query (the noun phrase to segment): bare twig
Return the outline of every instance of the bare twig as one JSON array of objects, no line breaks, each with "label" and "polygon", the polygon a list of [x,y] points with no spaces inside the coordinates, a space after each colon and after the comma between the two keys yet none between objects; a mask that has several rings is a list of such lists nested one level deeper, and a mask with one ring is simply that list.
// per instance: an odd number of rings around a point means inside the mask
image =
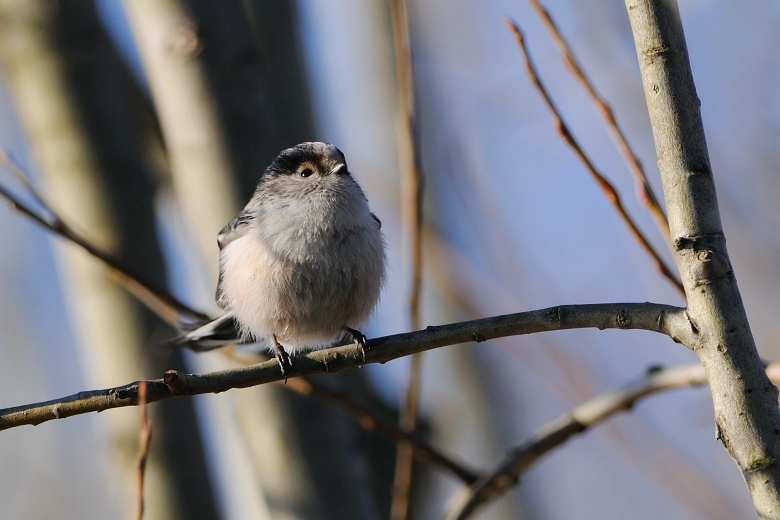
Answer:
[{"label": "bare twig", "polygon": [[[413,476],[413,457],[415,449],[411,443],[403,441],[397,444],[395,472],[394,477],[390,516],[390,520],[405,520],[408,516],[410,501],[410,495]],[[406,391],[404,403],[399,420],[399,425],[401,430],[410,434],[414,433],[417,421],[417,411],[421,384],[422,362],[422,353],[417,353],[411,356],[411,367],[408,385]]]},{"label": "bare twig", "polygon": [[[541,426],[530,437],[508,452],[503,461],[492,470],[484,475],[468,489],[447,516],[447,520],[461,520],[469,517],[480,505],[497,498],[518,483],[521,475],[534,463],[549,452],[566,442],[573,436],[584,432],[617,413],[631,410],[635,403],[643,398],[662,391],[678,388],[701,385],[707,383],[707,377],[703,366],[699,362],[667,369],[652,368],[643,376],[622,388],[604,393],[593,398],[574,408],[567,413]],[[780,363],[772,363],[767,366],[767,373],[779,375]]]},{"label": "bare twig", "polygon": [[146,397],[147,383],[143,381],[138,384],[138,398],[140,410],[141,422],[141,427],[139,435],[139,452],[137,464],[137,520],[142,520],[144,513],[144,489],[145,471],[152,435],[152,426],[147,414]]},{"label": "bare twig", "polygon": [[[440,347],[473,341],[480,342],[501,337],[580,328],[619,329],[638,329],[662,333],[683,344],[693,344],[696,338],[684,308],[652,303],[618,303],[607,304],[568,305],[427,328],[423,330],[368,340],[364,363],[363,351],[353,344],[300,354],[292,357],[294,367],[289,372],[290,377],[333,372],[370,363],[384,363],[391,360]],[[36,425],[51,420],[92,412],[138,405],[138,382],[108,389],[82,392],[64,398],[0,410],[0,430],[28,424]],[[244,388],[281,380],[283,376],[275,359],[255,365],[205,374],[187,374],[173,370],[166,372],[164,379],[148,381],[147,403],[180,396],[222,392],[236,388]]]},{"label": "bare twig", "polygon": [[[408,15],[405,0],[390,0],[390,6],[395,56],[397,88],[399,99],[399,163],[402,174],[405,228],[408,246],[411,250],[411,283],[409,297],[409,311],[413,330],[420,329],[420,300],[422,273],[422,218],[423,178],[419,163],[415,131],[416,126],[414,86],[409,31]],[[408,517],[410,491],[413,475],[413,448],[409,443],[400,442],[397,447],[395,471],[390,516],[391,520],[404,520]],[[401,428],[407,432],[413,432],[416,426],[418,403],[421,385],[422,353],[412,355],[410,376],[399,420]]]},{"label": "bare twig", "polygon": [[457,461],[430,445],[426,439],[416,431],[406,431],[398,427],[393,420],[384,417],[375,410],[371,410],[364,404],[357,401],[347,394],[331,390],[307,378],[288,379],[288,386],[295,391],[303,394],[310,393],[347,411],[354,417],[365,430],[376,432],[398,443],[403,443],[409,445],[417,457],[432,464],[448,470],[466,484],[472,484],[477,480],[478,476],[476,472],[461,462]]},{"label": "bare twig", "polygon": [[618,122],[610,105],[597,91],[581,67],[570,46],[561,33],[547,10],[540,4],[539,0],[529,0],[551,33],[563,54],[564,62],[573,74],[583,85],[602,115],[624,157],[629,170],[633,173],[637,186],[637,193],[640,201],[644,203],[655,218],[657,224],[666,240],[670,243],[670,234],[668,221],[665,213],[648,179],[640,160],[629,144]]},{"label": "bare twig", "polygon": [[[92,256],[100,260],[108,266],[110,275],[122,286],[163,320],[172,325],[179,326],[184,321],[201,321],[207,319],[207,316],[194,310],[178,300],[165,290],[159,288],[131,269],[123,264],[109,252],[96,245],[66,224],[45,200],[25,175],[20,170],[14,174],[44,209],[46,216],[40,214],[16,196],[5,186],[0,183],[0,195],[10,203],[11,207],[50,231],[79,246]],[[20,168],[12,162],[7,154],[0,154],[0,164],[4,164],[11,172]]]},{"label": "bare twig", "polygon": [[[432,464],[448,470],[466,484],[472,484],[477,480],[478,476],[474,470],[446,455],[429,444],[427,440],[417,432],[406,432],[397,425],[394,420],[386,417],[380,412],[373,409],[346,393],[335,391],[317,382],[311,378],[301,377],[288,380],[284,387],[301,395],[312,395],[336,406],[349,413],[361,426],[364,430],[378,433],[395,442],[406,442],[412,446],[417,457]],[[226,355],[237,362],[246,365],[252,364],[270,359],[266,356],[252,353],[240,352],[233,348],[222,349]]]},{"label": "bare twig", "polygon": [[650,243],[634,221],[627,212],[621,201],[619,194],[611,183],[598,171],[570,132],[568,128],[539,78],[526,47],[523,35],[516,23],[506,18],[505,23],[513,33],[524,57],[528,74],[531,81],[540,93],[548,107],[551,111],[555,120],[557,129],[564,140],[575,152],[627,225],[639,243],[654,260],[659,271],[684,295],[684,289],[682,284],[660,255]]},{"label": "bare twig", "polygon": [[9,173],[13,176],[16,181],[23,185],[28,192],[39,204],[45,208],[49,208],[49,205],[45,201],[40,193],[28,175],[18,162],[14,158],[8,149],[2,148],[0,151],[0,165],[4,166]]},{"label": "bare twig", "polygon": [[399,99],[399,160],[404,190],[404,215],[411,256],[411,284],[409,296],[409,310],[413,329],[420,328],[420,301],[422,270],[422,208],[424,188],[424,179],[420,165],[419,154],[416,144],[416,127],[415,102],[408,19],[405,0],[390,0],[396,68],[397,88]]}]

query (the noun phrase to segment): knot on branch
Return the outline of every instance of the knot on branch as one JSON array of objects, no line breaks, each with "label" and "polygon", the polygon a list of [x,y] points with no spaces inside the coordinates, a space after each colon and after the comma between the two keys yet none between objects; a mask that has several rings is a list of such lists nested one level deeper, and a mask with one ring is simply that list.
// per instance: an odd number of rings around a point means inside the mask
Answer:
[{"label": "knot on branch", "polygon": [[721,413],[716,418],[716,440],[721,442],[726,449],[733,457],[731,445],[729,436],[724,429],[721,424],[725,419]]},{"label": "knot on branch", "polygon": [[172,394],[181,394],[187,391],[187,379],[186,374],[175,370],[169,370],[164,374],[163,381],[164,383]]},{"label": "knot on branch", "polygon": [[625,329],[629,327],[631,323],[631,318],[628,314],[625,309],[621,309],[618,313],[615,318],[615,323],[617,327],[621,329]]},{"label": "knot on branch", "polygon": [[749,460],[745,468],[745,472],[755,472],[763,470],[768,467],[775,464],[776,460],[769,456],[760,456]]},{"label": "knot on branch", "polygon": [[113,398],[117,400],[127,400],[125,399],[136,400],[137,398],[137,385],[130,385],[124,387],[113,389],[109,391],[109,395]]},{"label": "knot on branch", "polygon": [[645,49],[644,53],[648,64],[652,64],[656,58],[662,56],[672,54],[673,50],[669,47],[664,45],[657,46]]},{"label": "knot on branch", "polygon": [[684,237],[678,237],[674,243],[674,249],[688,261],[688,271],[694,287],[711,283],[716,280],[732,273],[732,268],[726,255],[722,252],[725,245],[725,239],[722,233]]},{"label": "knot on branch", "polygon": [[696,286],[711,283],[715,280],[731,273],[732,269],[727,257],[715,249],[708,249],[696,251],[689,269],[690,275]]},{"label": "knot on branch", "polygon": [[711,247],[716,247],[720,244],[725,243],[725,238],[723,233],[712,233],[714,234],[685,236],[677,237],[674,242],[674,249],[676,252],[680,252],[686,249],[697,250],[705,249]]}]

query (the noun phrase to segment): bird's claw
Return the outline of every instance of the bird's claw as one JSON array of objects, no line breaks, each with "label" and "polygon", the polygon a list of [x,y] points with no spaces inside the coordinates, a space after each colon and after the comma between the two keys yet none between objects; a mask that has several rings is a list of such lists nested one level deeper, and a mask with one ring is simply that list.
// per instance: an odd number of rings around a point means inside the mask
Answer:
[{"label": "bird's claw", "polygon": [[285,385],[292,369],[292,362],[288,354],[282,345],[278,341],[275,335],[272,335],[274,345],[275,357],[280,368]]},{"label": "bird's claw", "polygon": [[355,344],[361,351],[363,362],[365,365],[366,361],[366,354],[368,350],[367,343],[367,339],[365,335],[359,331],[345,326],[344,330],[351,335]]}]

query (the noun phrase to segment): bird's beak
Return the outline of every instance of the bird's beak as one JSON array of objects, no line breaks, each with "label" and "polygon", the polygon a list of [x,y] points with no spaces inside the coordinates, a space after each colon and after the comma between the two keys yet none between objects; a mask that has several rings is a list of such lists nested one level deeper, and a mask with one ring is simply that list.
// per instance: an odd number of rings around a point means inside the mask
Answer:
[{"label": "bird's beak", "polygon": [[346,166],[344,163],[340,163],[342,164],[339,164],[335,167],[328,173],[329,175],[334,174],[341,174],[346,173]]}]

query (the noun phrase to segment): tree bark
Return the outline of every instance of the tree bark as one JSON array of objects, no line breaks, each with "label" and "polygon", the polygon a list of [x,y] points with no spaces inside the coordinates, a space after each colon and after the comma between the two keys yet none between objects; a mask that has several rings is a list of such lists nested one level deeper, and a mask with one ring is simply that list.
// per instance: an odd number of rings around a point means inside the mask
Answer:
[{"label": "tree bark", "polygon": [[741,470],[760,518],[780,518],[780,413],[777,389],[766,376],[753,339],[726,247],[702,122],[678,8],[674,0],[627,0],[626,4],[631,22],[656,148],[670,225],[674,256],[685,286],[690,324],[694,339],[689,345],[699,357],[707,373],[713,400],[717,435]]}]

